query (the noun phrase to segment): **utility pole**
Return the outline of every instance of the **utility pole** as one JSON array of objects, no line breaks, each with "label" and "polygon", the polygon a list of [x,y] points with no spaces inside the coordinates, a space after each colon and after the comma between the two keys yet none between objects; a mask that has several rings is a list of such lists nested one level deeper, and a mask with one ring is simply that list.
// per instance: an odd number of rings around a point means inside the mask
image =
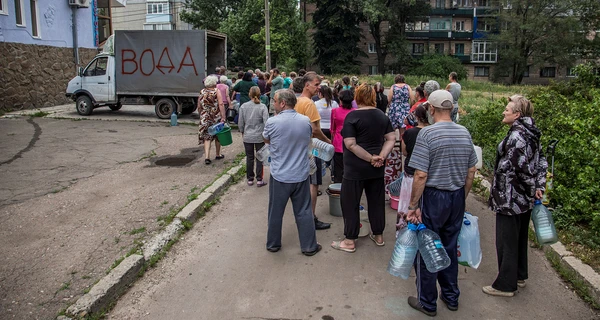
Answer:
[{"label": "utility pole", "polygon": [[265,0],[265,34],[266,40],[265,38],[266,60],[266,70],[264,71],[269,72],[271,69],[271,57],[270,36],[270,26],[269,1]]}]

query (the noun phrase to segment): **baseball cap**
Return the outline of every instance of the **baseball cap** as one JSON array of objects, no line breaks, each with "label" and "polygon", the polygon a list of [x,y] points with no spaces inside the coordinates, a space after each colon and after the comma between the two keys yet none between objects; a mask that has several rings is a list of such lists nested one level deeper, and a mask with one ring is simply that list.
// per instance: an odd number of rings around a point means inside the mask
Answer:
[{"label": "baseball cap", "polygon": [[[429,104],[436,108],[443,109],[452,109],[453,107],[453,98],[449,91],[443,90],[436,90],[429,95],[428,100],[427,100]],[[448,106],[443,106],[443,102],[444,102],[447,101],[450,103],[446,105]]]}]

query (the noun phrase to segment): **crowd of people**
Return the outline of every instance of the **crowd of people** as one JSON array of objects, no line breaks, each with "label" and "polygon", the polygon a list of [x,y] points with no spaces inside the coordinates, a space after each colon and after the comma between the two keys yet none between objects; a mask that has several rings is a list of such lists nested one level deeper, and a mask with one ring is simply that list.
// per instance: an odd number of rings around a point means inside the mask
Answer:
[{"label": "crowd of people", "polygon": [[[271,252],[281,251],[282,223],[286,203],[291,199],[302,253],[308,256],[316,255],[323,247],[317,242],[316,231],[332,226],[316,218],[316,205],[323,179],[323,168],[330,168],[332,182],[341,184],[340,202],[344,224],[344,239],[330,243],[332,248],[349,253],[357,251],[360,226],[359,206],[364,192],[366,199],[371,230],[369,237],[377,246],[384,246],[385,204],[389,184],[403,177],[400,197],[407,200],[399,203],[396,228],[401,230],[407,222],[421,223],[438,234],[451,262],[449,267],[434,274],[427,270],[422,257],[418,254],[415,261],[417,295],[407,298],[411,307],[431,316],[436,315],[439,283],[441,299],[450,310],[457,310],[460,292],[458,286],[457,243],[463,220],[466,198],[471,188],[476,170],[477,157],[470,134],[465,127],[457,124],[461,86],[456,73],[451,72],[447,86],[442,90],[438,81],[430,80],[411,87],[403,75],[396,75],[387,95],[382,84],[359,83],[358,77],[346,76],[338,80],[331,81],[311,71],[299,70],[288,75],[275,68],[266,73],[257,70],[237,73],[237,79],[229,81],[221,69],[206,79],[198,101],[200,120],[198,137],[205,150],[205,163],[210,165],[210,145],[215,139],[206,131],[212,124],[225,121],[226,111],[239,102],[237,120],[246,153],[247,185],[269,186],[268,223],[266,249]],[[541,151],[540,134],[533,121],[533,105],[522,96],[512,96],[506,108],[502,122],[510,126],[509,134],[499,145],[489,205],[496,214],[496,241],[499,274],[493,284],[482,289],[487,294],[499,296],[513,296],[518,287],[523,287],[527,278],[527,230],[534,199],[540,199],[544,191],[547,163]],[[332,160],[325,163],[309,156],[309,148],[313,137],[332,145],[335,152]],[[266,144],[270,145],[270,177],[268,183],[263,180],[263,165],[254,154]],[[217,160],[224,158],[219,143],[215,141]],[[310,170],[311,161],[315,161],[316,170]]]}]

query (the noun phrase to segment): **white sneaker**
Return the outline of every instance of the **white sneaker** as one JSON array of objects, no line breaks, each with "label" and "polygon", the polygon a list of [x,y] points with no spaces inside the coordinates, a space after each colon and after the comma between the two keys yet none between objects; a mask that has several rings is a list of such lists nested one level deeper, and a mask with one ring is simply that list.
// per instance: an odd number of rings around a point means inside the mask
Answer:
[{"label": "white sneaker", "polygon": [[516,294],[513,292],[508,292],[500,291],[495,289],[491,286],[484,286],[482,289],[483,292],[489,295],[495,296],[508,297],[512,297]]}]

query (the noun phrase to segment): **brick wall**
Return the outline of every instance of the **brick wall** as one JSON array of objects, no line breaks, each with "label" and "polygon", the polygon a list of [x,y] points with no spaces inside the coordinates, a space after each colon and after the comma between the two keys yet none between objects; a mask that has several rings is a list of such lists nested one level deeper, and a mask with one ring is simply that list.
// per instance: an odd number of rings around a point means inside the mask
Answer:
[{"label": "brick wall", "polygon": [[[71,102],[64,94],[68,83],[76,74],[76,69],[74,61],[72,48],[65,48],[15,43],[0,42],[0,110],[6,112],[14,110],[30,109],[60,105]],[[79,48],[80,64],[84,67],[97,53],[97,49],[87,49]]]}]

